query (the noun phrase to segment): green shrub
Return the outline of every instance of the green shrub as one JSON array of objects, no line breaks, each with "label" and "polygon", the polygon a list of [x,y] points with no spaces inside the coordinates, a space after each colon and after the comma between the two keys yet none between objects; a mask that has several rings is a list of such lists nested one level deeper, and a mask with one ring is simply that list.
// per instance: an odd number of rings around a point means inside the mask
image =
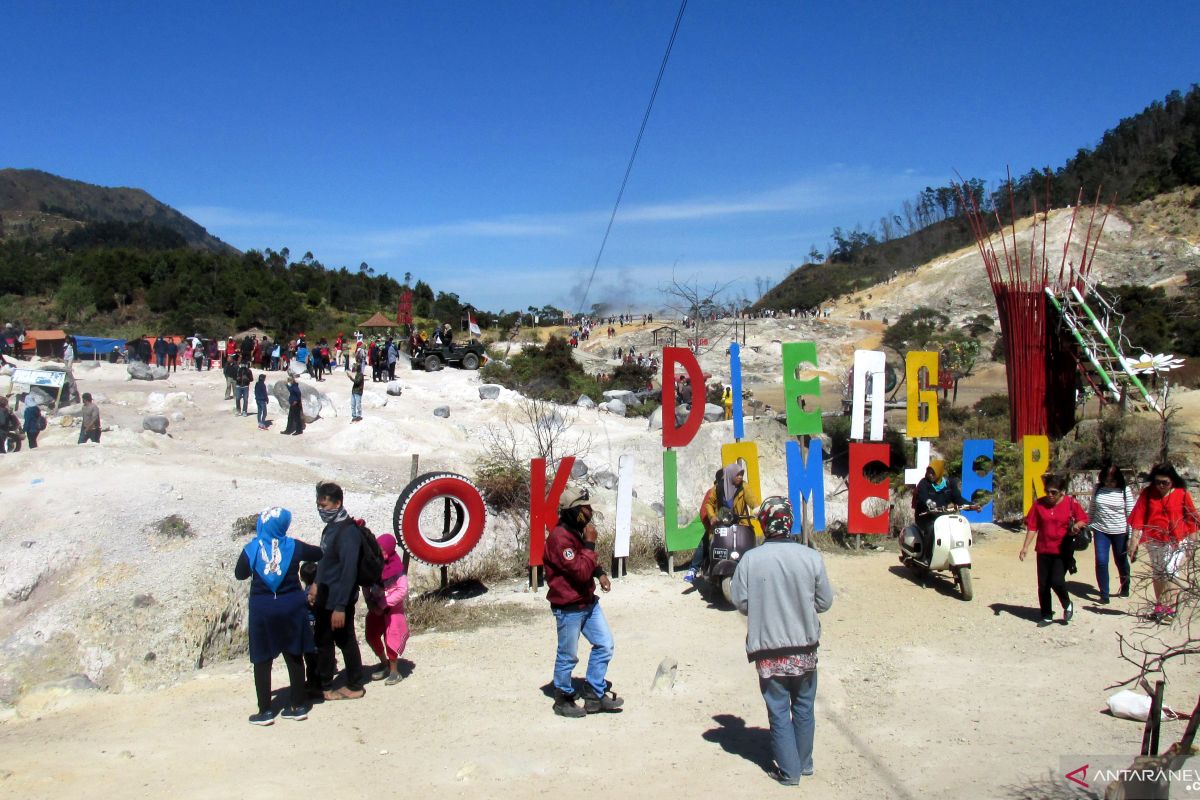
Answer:
[{"label": "green shrub", "polygon": [[973,407],[980,416],[996,418],[1001,417],[1008,417],[1010,411],[1009,398],[1007,394],[993,394],[984,397],[975,403]]},{"label": "green shrub", "polygon": [[565,340],[559,337],[551,337],[544,346],[534,345],[526,346],[521,352],[510,357],[507,366],[493,361],[484,367],[482,374],[483,379],[517,391],[528,397],[566,404],[574,402],[581,395],[586,395],[595,400],[601,399],[601,391],[595,377],[587,374],[573,356],[573,350]]}]

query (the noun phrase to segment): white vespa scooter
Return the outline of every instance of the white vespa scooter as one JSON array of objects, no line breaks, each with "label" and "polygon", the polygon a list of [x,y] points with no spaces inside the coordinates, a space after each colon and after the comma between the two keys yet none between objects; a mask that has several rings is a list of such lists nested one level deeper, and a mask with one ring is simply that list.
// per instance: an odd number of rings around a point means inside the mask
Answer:
[{"label": "white vespa scooter", "polygon": [[[949,571],[953,573],[964,600],[969,602],[973,597],[970,549],[973,539],[970,523],[959,513],[960,507],[949,506],[930,510],[936,516],[933,526],[931,553],[927,559],[922,550],[922,538],[920,528],[916,523],[906,526],[899,536],[900,562],[922,575],[940,571]],[[962,506],[961,509],[977,510],[979,506]]]}]

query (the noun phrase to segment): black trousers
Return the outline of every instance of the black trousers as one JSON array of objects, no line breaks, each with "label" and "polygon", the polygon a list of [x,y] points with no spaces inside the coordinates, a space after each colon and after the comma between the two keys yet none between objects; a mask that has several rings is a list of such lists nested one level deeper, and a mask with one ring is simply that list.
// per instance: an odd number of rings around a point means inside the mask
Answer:
[{"label": "black trousers", "polygon": [[1041,616],[1045,618],[1051,618],[1053,613],[1050,594],[1052,589],[1065,610],[1070,603],[1070,599],[1066,587],[1066,576],[1068,568],[1068,558],[1061,555],[1038,553],[1037,559],[1038,594]]},{"label": "black trousers", "polygon": [[362,660],[354,626],[354,614],[358,593],[357,588],[353,590],[345,611],[345,625],[335,631],[331,624],[332,610],[327,609],[328,587],[319,583],[314,612],[316,620],[315,633],[321,684],[323,689],[331,689],[336,673],[336,659],[335,646],[341,653],[346,675],[347,688],[357,690],[362,688]]},{"label": "black trousers", "polygon": [[[299,654],[282,653],[288,671],[290,684],[290,705],[295,708],[306,704],[306,698],[303,662]],[[273,661],[254,663],[254,678],[259,712],[271,710],[272,668]]]},{"label": "black trousers", "polygon": [[26,432],[28,447],[31,449],[37,449],[37,441],[40,431],[38,430],[31,430],[27,429]]},{"label": "black trousers", "polygon": [[303,432],[305,425],[302,412],[302,404],[298,403],[289,406],[287,424],[283,433],[287,434],[292,433]]}]

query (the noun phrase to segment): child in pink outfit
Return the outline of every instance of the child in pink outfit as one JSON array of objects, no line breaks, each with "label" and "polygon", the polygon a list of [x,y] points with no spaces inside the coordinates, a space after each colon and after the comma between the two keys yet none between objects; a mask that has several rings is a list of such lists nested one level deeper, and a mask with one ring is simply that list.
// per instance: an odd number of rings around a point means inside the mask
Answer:
[{"label": "child in pink outfit", "polygon": [[396,552],[397,542],[393,534],[384,534],[377,537],[384,559],[382,574],[382,585],[373,587],[365,594],[369,612],[366,619],[366,639],[369,646],[381,660],[375,671],[379,676],[386,671],[385,685],[394,685],[401,680],[397,665],[397,658],[404,650],[409,634],[404,604],[408,591],[408,583],[402,559]]}]

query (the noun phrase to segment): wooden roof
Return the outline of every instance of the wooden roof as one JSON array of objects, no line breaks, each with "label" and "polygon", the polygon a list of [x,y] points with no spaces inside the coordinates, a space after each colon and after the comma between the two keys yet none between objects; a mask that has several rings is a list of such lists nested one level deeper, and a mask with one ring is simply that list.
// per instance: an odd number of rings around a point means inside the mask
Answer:
[{"label": "wooden roof", "polygon": [[376,312],[367,320],[359,324],[358,327],[365,328],[397,327],[398,323],[394,320],[388,318],[380,312]]}]

